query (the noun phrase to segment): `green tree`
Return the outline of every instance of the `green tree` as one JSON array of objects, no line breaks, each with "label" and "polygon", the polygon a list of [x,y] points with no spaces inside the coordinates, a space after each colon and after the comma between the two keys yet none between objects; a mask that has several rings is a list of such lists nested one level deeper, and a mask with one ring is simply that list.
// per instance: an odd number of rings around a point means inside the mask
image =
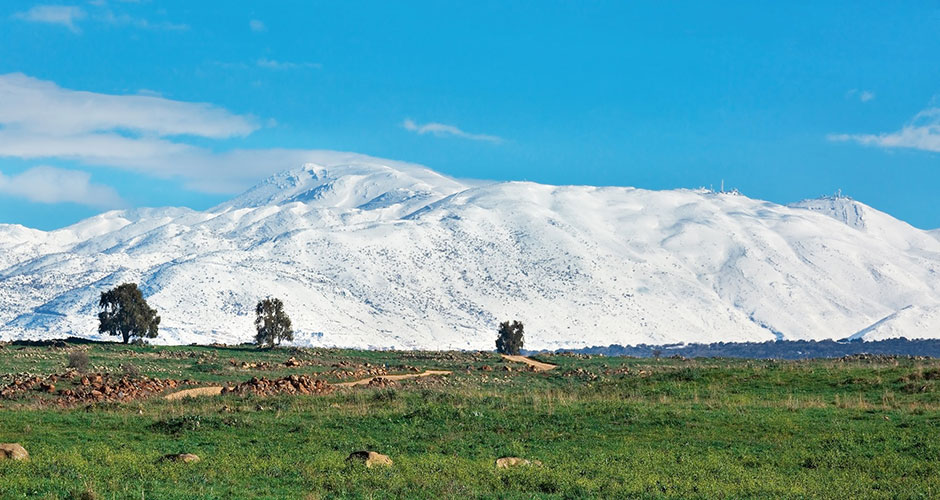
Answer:
[{"label": "green tree", "polygon": [[293,333],[291,321],[285,312],[282,301],[276,298],[267,298],[258,302],[256,309],[256,317],[255,324],[257,331],[255,339],[256,343],[259,347],[272,347],[276,344],[278,345],[284,340],[293,341]]},{"label": "green tree", "polygon": [[501,354],[519,355],[523,346],[524,338],[523,323],[514,320],[511,324],[508,320],[499,324],[498,337],[496,341],[497,352]]},{"label": "green tree", "polygon": [[125,283],[100,294],[99,308],[103,310],[98,314],[99,322],[98,333],[107,333],[112,336],[121,335],[125,344],[129,341],[131,337],[152,338],[157,337],[160,320],[156,310],[149,307],[137,285],[133,283]]}]

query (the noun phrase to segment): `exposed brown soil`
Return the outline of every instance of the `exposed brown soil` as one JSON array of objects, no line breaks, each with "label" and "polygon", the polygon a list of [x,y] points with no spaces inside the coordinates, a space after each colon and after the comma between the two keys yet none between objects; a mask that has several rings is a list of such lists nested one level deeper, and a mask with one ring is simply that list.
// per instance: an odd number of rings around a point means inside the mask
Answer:
[{"label": "exposed brown soil", "polygon": [[505,354],[501,357],[509,361],[524,363],[532,367],[537,371],[546,371],[551,370],[557,367],[557,365],[548,364],[548,363],[541,362],[519,355],[505,355]]},{"label": "exposed brown soil", "polygon": [[210,387],[202,387],[183,390],[166,395],[163,399],[170,400],[180,400],[188,397],[211,396],[222,394],[223,387],[219,386],[212,386]]}]

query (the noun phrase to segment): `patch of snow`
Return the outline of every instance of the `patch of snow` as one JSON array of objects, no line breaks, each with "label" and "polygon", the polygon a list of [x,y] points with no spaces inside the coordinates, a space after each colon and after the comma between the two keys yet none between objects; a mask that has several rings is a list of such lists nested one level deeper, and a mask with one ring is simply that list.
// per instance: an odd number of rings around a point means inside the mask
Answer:
[{"label": "patch of snow", "polygon": [[160,343],[239,342],[252,339],[253,305],[266,295],[282,298],[298,332],[298,344],[381,348],[492,349],[498,322],[517,318],[526,324],[528,349],[541,349],[616,344],[749,341],[899,336],[914,338],[940,337],[935,320],[940,306],[940,239],[856,201],[837,197],[783,206],[742,196],[701,190],[650,191],[633,188],[543,185],[525,182],[482,183],[452,179],[420,166],[337,152],[270,178],[237,197],[207,211],[171,208],[111,211],[57,231],[46,232],[0,224],[0,338],[98,337],[96,314],[100,292],[128,280],[140,283],[148,301],[162,315]]}]

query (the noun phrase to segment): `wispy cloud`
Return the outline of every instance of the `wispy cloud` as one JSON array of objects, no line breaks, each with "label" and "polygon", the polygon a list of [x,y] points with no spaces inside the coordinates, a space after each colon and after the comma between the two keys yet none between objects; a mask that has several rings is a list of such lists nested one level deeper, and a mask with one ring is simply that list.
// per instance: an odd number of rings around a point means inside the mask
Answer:
[{"label": "wispy cloud", "polygon": [[258,67],[276,70],[307,69],[318,69],[322,68],[322,65],[318,63],[280,61],[264,58],[260,58],[255,62]]},{"label": "wispy cloud", "polygon": [[850,89],[846,94],[846,98],[856,99],[864,103],[873,100],[876,96],[874,92],[868,90]]},{"label": "wispy cloud", "polygon": [[164,21],[151,21],[147,19],[133,16],[123,13],[118,13],[106,8],[105,2],[91,2],[91,6],[98,7],[92,9],[90,14],[80,7],[74,6],[50,5],[41,5],[35,6],[26,11],[13,14],[14,18],[26,21],[60,25],[66,27],[74,33],[82,33],[78,22],[86,20],[93,22],[115,26],[129,26],[140,29],[159,31],[179,31],[189,29],[189,25]]},{"label": "wispy cloud", "polygon": [[114,189],[108,186],[92,183],[90,174],[82,171],[61,169],[48,166],[38,166],[13,176],[6,176],[0,171],[0,194],[7,195],[35,202],[50,204],[68,202],[99,208],[114,208],[124,206],[124,202]]},{"label": "wispy cloud", "polygon": [[95,16],[95,20],[108,24],[116,26],[130,26],[141,29],[156,31],[184,31],[189,29],[188,25],[180,23],[174,23],[166,21],[154,22],[144,18],[133,17],[127,14],[116,14],[109,9],[99,15]]},{"label": "wispy cloud", "polygon": [[266,32],[267,28],[264,22],[256,19],[249,20],[249,27],[251,31],[256,32]]},{"label": "wispy cloud", "polygon": [[[248,135],[259,128],[258,120],[250,116],[240,115],[209,104],[183,102],[147,95],[112,95],[61,88],[53,82],[40,80],[20,74],[0,75],[0,157],[34,160],[69,160],[83,165],[111,167],[155,177],[181,180],[185,188],[209,193],[230,194],[243,190],[257,182],[260,177],[305,163],[335,156],[339,153],[297,149],[235,149],[219,151],[218,144],[197,146],[187,142],[187,136],[211,140],[221,140]],[[25,196],[28,189],[20,187],[7,187],[3,193]],[[110,204],[116,198],[90,188],[78,191],[96,193]],[[63,176],[56,183],[64,184],[73,183]],[[41,176],[33,174],[25,179],[34,181]],[[40,178],[55,179],[48,171]],[[74,179],[74,185],[82,187],[81,179]],[[25,180],[12,186],[24,186]]]},{"label": "wispy cloud", "polygon": [[82,8],[75,6],[49,5],[37,5],[26,11],[13,14],[14,18],[26,21],[60,25],[66,27],[74,33],[80,33],[80,29],[76,22],[86,17],[86,13]]},{"label": "wispy cloud", "polygon": [[472,140],[496,143],[504,142],[503,138],[493,135],[469,133],[462,130],[456,126],[445,124],[432,122],[424,124],[418,124],[410,119],[405,119],[401,124],[406,130],[414,132],[420,135],[429,134],[439,137],[455,137]]},{"label": "wispy cloud", "polygon": [[209,104],[184,102],[146,95],[112,95],[61,88],[54,83],[18,74],[0,75],[0,156],[27,159],[51,158],[73,160],[87,164],[119,167],[163,177],[177,177],[207,180],[225,172],[225,165],[220,163],[222,157],[206,149],[190,145],[180,140],[186,136],[221,139],[248,135],[259,128],[258,120],[251,116],[238,115]]},{"label": "wispy cloud", "polygon": [[251,116],[240,116],[209,104],[184,102],[146,95],[112,95],[64,89],[54,83],[15,73],[0,76],[0,134],[23,133],[42,136],[73,137],[87,134],[100,135],[132,132],[151,137],[190,135],[214,138],[248,135],[259,127]]},{"label": "wispy cloud", "polygon": [[877,134],[832,134],[828,136],[828,140],[844,142],[855,142],[859,144],[889,148],[904,148],[935,152],[940,152],[940,107],[931,107],[920,112],[899,130],[894,132]]}]

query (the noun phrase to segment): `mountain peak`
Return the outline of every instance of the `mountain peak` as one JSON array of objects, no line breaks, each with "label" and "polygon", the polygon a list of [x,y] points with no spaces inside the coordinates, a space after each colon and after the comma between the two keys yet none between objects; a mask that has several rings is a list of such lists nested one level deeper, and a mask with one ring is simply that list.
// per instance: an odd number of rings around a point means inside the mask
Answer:
[{"label": "mountain peak", "polygon": [[428,203],[468,188],[464,184],[419,165],[377,159],[359,155],[349,155],[335,158],[330,161],[307,162],[296,168],[272,175],[240,195],[214,208],[213,211],[287,204],[297,202],[322,208],[339,209],[358,209],[369,210],[399,204],[413,205],[417,201]]}]

